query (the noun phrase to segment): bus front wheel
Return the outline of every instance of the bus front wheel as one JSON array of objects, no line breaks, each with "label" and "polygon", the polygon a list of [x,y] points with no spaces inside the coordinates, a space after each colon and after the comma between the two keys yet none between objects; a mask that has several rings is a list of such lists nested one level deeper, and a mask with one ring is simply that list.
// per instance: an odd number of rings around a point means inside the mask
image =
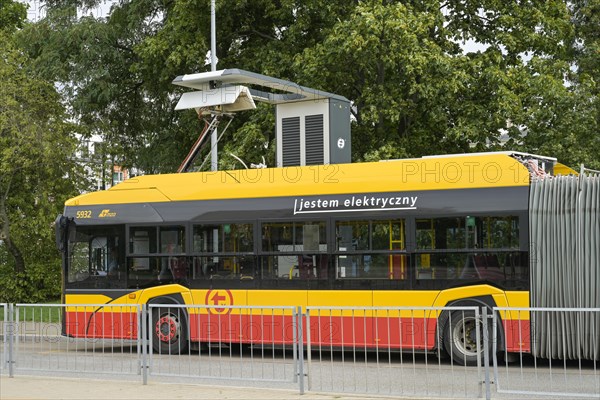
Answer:
[{"label": "bus front wheel", "polygon": [[179,308],[155,308],[152,314],[152,331],[153,339],[152,346],[155,351],[162,354],[180,354],[185,352],[188,348],[187,331],[185,312]]},{"label": "bus front wheel", "polygon": [[[483,352],[484,334],[488,335],[489,343],[491,344],[491,331],[488,324],[488,329],[487,333],[483,331],[483,325],[480,320],[477,324],[476,314],[472,311],[455,311],[450,314],[444,333],[444,346],[453,361],[462,365],[473,366],[477,365],[478,353],[483,363]],[[479,343],[477,340],[477,328],[479,325]],[[491,355],[491,346],[490,347],[490,353]]]}]

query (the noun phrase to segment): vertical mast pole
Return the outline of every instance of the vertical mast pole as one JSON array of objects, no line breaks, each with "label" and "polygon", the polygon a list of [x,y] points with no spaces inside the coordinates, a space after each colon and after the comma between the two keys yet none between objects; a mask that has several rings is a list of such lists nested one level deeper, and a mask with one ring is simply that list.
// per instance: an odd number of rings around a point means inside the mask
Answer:
[{"label": "vertical mast pole", "polygon": [[[211,0],[211,71],[216,71],[216,66],[217,62],[216,55],[216,11],[215,0]],[[218,171],[218,146],[217,148],[218,134],[217,129],[213,129],[211,136],[211,171]]]},{"label": "vertical mast pole", "polygon": [[[216,71],[216,66],[217,62],[216,55],[216,11],[215,0],[211,0],[211,71]],[[218,171],[218,137],[217,126],[212,130],[211,139],[211,171]],[[213,229],[213,251],[218,252],[219,244],[219,233],[218,229]]]}]

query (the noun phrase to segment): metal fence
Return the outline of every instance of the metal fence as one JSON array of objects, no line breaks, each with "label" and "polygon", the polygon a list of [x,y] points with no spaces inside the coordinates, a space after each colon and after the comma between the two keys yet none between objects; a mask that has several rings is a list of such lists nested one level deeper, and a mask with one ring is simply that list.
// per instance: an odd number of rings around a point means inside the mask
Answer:
[{"label": "metal fence", "polygon": [[194,378],[194,382],[202,381],[211,383],[229,381],[247,384],[267,383],[272,387],[280,387],[277,383],[283,383],[285,387],[298,382],[299,368],[298,360],[302,358],[303,342],[298,340],[298,307],[211,306],[199,305],[190,306],[167,304],[150,304],[148,308],[149,344],[149,373],[152,377]]},{"label": "metal fence", "polygon": [[15,372],[26,371],[50,371],[60,373],[130,375],[140,374],[141,358],[141,344],[140,325],[141,307],[136,305],[102,304],[75,305],[71,304],[16,304],[9,312],[9,322],[13,335],[9,336],[10,361],[14,366]]},{"label": "metal fence", "polygon": [[[600,398],[600,371],[598,363],[600,359],[600,309],[550,308],[507,308],[495,307],[493,317],[494,334],[498,332],[497,327],[502,327],[504,337],[518,335],[518,342],[524,344],[521,351],[510,354],[504,349],[496,347],[499,342],[495,336],[493,343],[496,345],[493,355],[493,368],[496,392],[500,394],[514,394],[522,396],[590,398]],[[510,313],[512,325],[502,324],[499,318],[500,313]],[[549,354],[553,354],[554,358],[536,358],[531,355],[539,353],[541,347]],[[541,338],[529,334],[538,331],[537,324],[543,324],[545,335]],[[575,349],[568,344],[571,337],[577,337]],[[501,363],[498,359],[499,354],[505,359],[510,359],[511,363]]]},{"label": "metal fence", "polygon": [[[415,308],[399,307],[357,308],[341,307],[308,307],[307,325],[308,345],[308,389],[323,392],[338,392],[385,395],[440,397],[479,397],[482,393],[482,357],[477,357],[474,366],[456,365],[452,351],[447,358],[444,348],[454,340],[464,344],[467,331],[465,324],[470,314],[474,316],[473,339],[477,348],[481,348],[481,320],[478,307]],[[457,327],[458,337],[444,336],[444,328],[457,324],[463,324]],[[351,345],[342,348],[342,343]]]},{"label": "metal fence", "polygon": [[[321,392],[437,398],[529,398],[600,398],[600,379],[598,337],[600,330],[600,309],[561,309],[452,307],[434,308],[378,307],[374,308],[324,307],[283,307],[220,306],[159,304],[143,305],[1,304],[2,320],[1,373],[15,374],[35,372],[48,375],[108,376],[139,380],[146,384],[149,377],[154,380],[285,388]],[[571,346],[551,360],[532,356],[534,346],[554,346],[578,334],[579,353]],[[537,323],[543,323],[551,338],[538,342],[530,337]],[[506,344],[510,340],[521,348],[508,353]],[[584,329],[589,335],[581,335],[573,330]]]}]

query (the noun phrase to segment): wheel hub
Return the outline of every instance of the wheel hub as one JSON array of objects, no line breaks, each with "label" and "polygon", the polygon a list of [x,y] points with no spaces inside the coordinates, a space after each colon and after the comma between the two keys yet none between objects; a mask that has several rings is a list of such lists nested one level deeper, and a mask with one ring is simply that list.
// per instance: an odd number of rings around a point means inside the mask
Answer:
[{"label": "wheel hub", "polygon": [[157,322],[155,327],[155,331],[158,338],[161,342],[172,343],[178,338],[179,334],[179,328],[180,326],[178,320],[174,316],[170,315],[163,315]]},{"label": "wheel hub", "polygon": [[476,355],[478,351],[477,340],[476,323],[474,319],[469,320],[465,320],[461,323],[457,324],[454,331],[454,336],[455,342],[462,352],[467,355]]}]

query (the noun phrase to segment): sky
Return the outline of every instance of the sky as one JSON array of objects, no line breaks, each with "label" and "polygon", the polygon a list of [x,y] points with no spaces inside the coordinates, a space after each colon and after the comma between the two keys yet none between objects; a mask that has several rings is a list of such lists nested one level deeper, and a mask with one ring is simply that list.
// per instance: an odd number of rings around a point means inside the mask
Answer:
[{"label": "sky", "polygon": [[[43,18],[45,15],[44,1],[34,0],[18,0],[29,5],[28,14],[28,20],[35,22]],[[113,2],[112,0],[103,0],[102,4],[98,7],[92,10],[86,12],[87,15],[92,15],[95,17],[106,17],[109,13],[110,7]]]}]

